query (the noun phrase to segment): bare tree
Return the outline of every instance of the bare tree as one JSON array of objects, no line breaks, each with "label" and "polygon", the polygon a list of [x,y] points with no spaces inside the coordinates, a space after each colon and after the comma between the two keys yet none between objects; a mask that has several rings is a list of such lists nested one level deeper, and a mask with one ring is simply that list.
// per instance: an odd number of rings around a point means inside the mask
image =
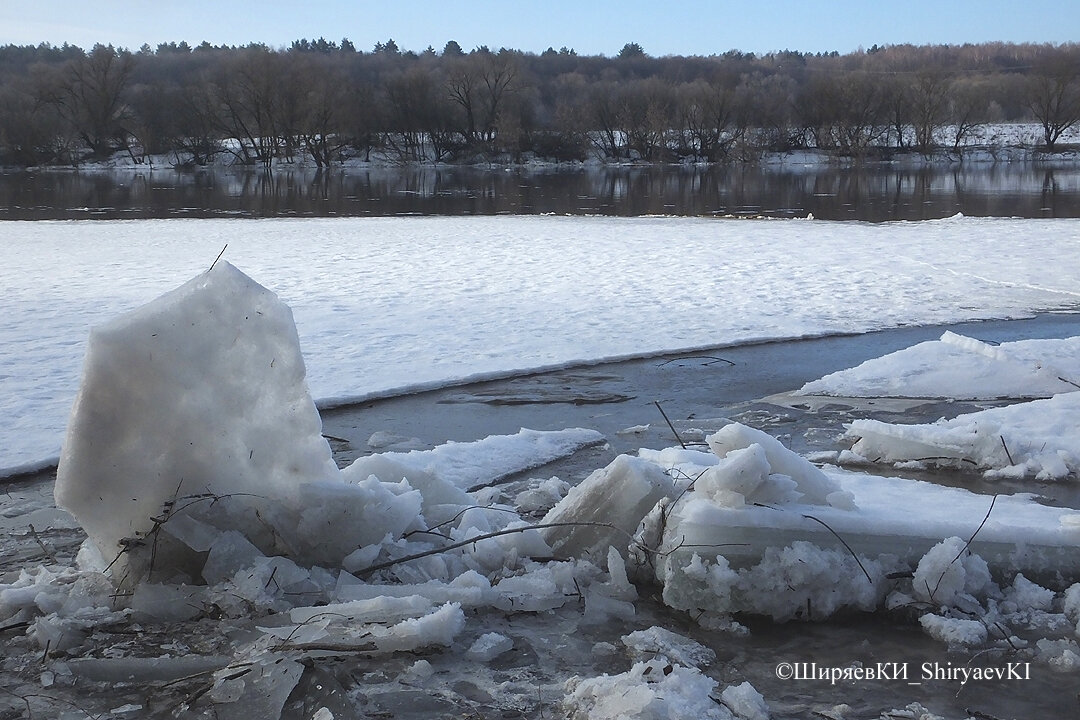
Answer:
[{"label": "bare tree", "polygon": [[808,130],[818,148],[834,150],[844,155],[862,157],[873,144],[886,133],[884,92],[875,77],[863,71],[854,71],[849,73],[825,74],[813,78],[804,88],[798,99],[797,109],[804,127]]},{"label": "bare tree", "polygon": [[432,72],[430,68],[419,65],[415,65],[386,80],[385,89],[387,131],[383,138],[389,148],[401,162],[423,162],[429,160],[436,163],[449,159],[457,148],[454,138],[455,134],[450,102],[443,91],[444,84]]},{"label": "bare tree", "polygon": [[949,118],[954,132],[953,150],[959,152],[964,144],[982,124],[986,122],[989,109],[989,96],[985,84],[968,80],[954,82],[950,90],[949,109]]},{"label": "bare tree", "polygon": [[134,61],[129,53],[116,51],[113,47],[98,44],[89,53],[71,60],[66,67],[39,86],[40,99],[53,105],[71,124],[94,157],[105,157],[124,143],[124,122],[128,119],[124,96],[132,72]]},{"label": "bare tree", "polygon": [[218,105],[217,117],[220,129],[231,142],[226,148],[243,164],[261,164],[269,169],[278,150],[278,127],[275,116],[278,110],[278,77],[280,70],[278,57],[264,47],[252,47],[229,59],[221,70],[213,86],[213,93]]},{"label": "bare tree", "polygon": [[54,105],[40,102],[36,96],[32,81],[24,79],[0,87],[0,162],[24,166],[31,166],[59,162],[73,162],[74,136],[70,126],[58,112]]},{"label": "bare tree", "polygon": [[945,123],[948,111],[951,85],[941,68],[925,68],[916,74],[910,88],[910,103],[912,124],[914,129],[915,146],[922,154],[929,154],[935,146],[941,129]]},{"label": "bare tree", "polygon": [[733,146],[742,139],[746,129],[742,110],[734,87],[717,81],[709,82],[702,80],[679,87],[678,109],[680,138],[684,153],[693,155],[710,162],[717,162],[728,157]]},{"label": "bare tree", "polygon": [[1029,108],[1042,127],[1046,146],[1050,151],[1065,132],[1080,121],[1080,49],[1074,46],[1065,48],[1049,48],[1044,50],[1031,77],[1028,88]]}]

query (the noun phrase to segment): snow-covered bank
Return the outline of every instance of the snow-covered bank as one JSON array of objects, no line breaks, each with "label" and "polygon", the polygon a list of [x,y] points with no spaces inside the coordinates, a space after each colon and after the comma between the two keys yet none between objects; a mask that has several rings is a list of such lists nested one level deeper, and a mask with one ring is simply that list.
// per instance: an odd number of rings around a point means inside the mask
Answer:
[{"label": "snow-covered bank", "polygon": [[313,393],[323,405],[545,367],[731,343],[983,318],[1024,316],[1038,309],[1073,310],[1080,306],[1076,265],[1065,261],[1080,247],[1080,220],[956,219],[915,223],[866,224],[807,221],[747,221],[677,218],[484,217],[278,220],[197,220],[5,223],[0,226],[3,285],[0,333],[0,467],[5,474],[57,457],[90,326],[147,301],[207,268],[227,242],[226,258],[269,284],[294,310]]}]

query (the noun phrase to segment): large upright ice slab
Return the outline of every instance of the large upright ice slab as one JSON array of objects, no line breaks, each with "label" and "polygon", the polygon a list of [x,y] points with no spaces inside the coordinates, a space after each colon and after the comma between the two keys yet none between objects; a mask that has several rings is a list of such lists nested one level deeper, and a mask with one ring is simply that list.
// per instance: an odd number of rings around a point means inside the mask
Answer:
[{"label": "large upright ice slab", "polygon": [[610,546],[626,556],[627,547],[643,518],[661,499],[674,497],[675,486],[670,476],[654,463],[621,454],[606,467],[593,472],[547,513],[540,524],[550,526],[543,530],[545,539],[558,554],[572,557],[597,559],[606,557]]},{"label": "large upright ice slab", "polygon": [[175,498],[210,493],[217,496],[237,493],[279,499],[293,498],[300,484],[338,477],[329,447],[321,435],[321,420],[306,385],[304,364],[291,310],[272,293],[226,262],[219,262],[208,271],[146,305],[91,331],[81,387],[73,410],[61,456],[55,490],[56,503],[73,514],[108,561],[120,554],[123,540],[149,532],[166,504]]}]

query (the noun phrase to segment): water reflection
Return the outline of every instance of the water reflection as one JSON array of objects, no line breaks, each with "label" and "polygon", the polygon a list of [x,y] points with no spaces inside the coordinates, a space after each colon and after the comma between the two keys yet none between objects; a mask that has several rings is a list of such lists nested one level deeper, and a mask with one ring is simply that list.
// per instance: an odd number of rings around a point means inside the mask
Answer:
[{"label": "water reflection", "polygon": [[1024,163],[970,164],[908,168],[886,166],[854,168],[783,166],[747,166],[720,168],[637,167],[550,169],[490,169],[445,167],[314,170],[260,171],[223,169],[191,173],[164,169],[148,171],[55,171],[0,174],[0,219],[132,218],[246,216],[385,216],[411,214],[468,215],[556,213],[618,215],[755,215],[877,221],[942,218],[958,213],[975,216],[1080,217],[1080,167]]}]

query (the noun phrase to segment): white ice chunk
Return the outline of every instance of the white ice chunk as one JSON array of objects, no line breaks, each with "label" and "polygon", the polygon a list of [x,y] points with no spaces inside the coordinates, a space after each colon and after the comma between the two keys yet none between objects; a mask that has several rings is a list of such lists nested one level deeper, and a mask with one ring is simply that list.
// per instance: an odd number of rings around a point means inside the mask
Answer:
[{"label": "white ice chunk", "polygon": [[397,453],[386,453],[359,458],[342,471],[342,477],[348,482],[360,485],[373,476],[386,483],[396,483],[405,479],[410,487],[420,492],[422,499],[422,512],[429,525],[434,525],[452,518],[461,507],[470,505],[474,501],[463,490],[444,478],[423,468],[419,462],[403,462],[403,458],[411,456]]},{"label": "white ice chunk", "polygon": [[388,534],[398,537],[415,522],[421,511],[424,498],[407,483],[383,482],[374,477],[367,477],[354,484],[343,483],[337,480],[307,483],[298,488],[299,521],[295,529],[296,540],[305,546],[305,555],[320,563],[335,566],[340,565],[345,557],[359,548],[378,542]]},{"label": "white ice chunk", "polygon": [[205,587],[180,586],[149,583],[140,583],[135,589],[131,601],[131,608],[137,618],[150,618],[161,621],[170,622],[189,620],[204,612],[206,605]]},{"label": "white ice chunk", "polygon": [[179,657],[164,656],[153,658],[137,657],[73,658],[66,661],[67,667],[74,676],[98,682],[119,683],[143,683],[169,681],[215,671],[229,664],[230,658],[223,656],[186,655]]},{"label": "white ice chunk", "polygon": [[1069,620],[1076,623],[1080,629],[1080,581],[1070,586],[1066,591],[1064,595],[1063,608],[1063,612]]},{"label": "white ice chunk", "polygon": [[[962,595],[985,595],[991,581],[989,567],[1002,574],[1022,573],[1039,580],[1080,569],[1077,527],[1064,520],[1076,511],[1043,505],[1024,495],[990,497],[914,480],[878,477],[834,470],[828,476],[843,491],[859,499],[857,511],[834,506],[790,505],[727,507],[711,501],[704,493],[690,492],[673,504],[661,503],[648,515],[632,560],[664,585],[663,597],[670,606],[692,612],[757,612],[782,620],[797,617],[822,618],[844,606],[873,611],[891,587],[884,576],[920,565],[910,592],[920,601],[947,606]],[[970,549],[959,537],[940,543],[959,531],[972,538]]]},{"label": "white ice chunk", "polygon": [[740,720],[769,720],[771,714],[768,706],[762,695],[747,681],[739,685],[726,687],[721,694],[721,699],[727,707],[731,709]]},{"label": "white ice chunk", "polygon": [[674,486],[670,477],[653,463],[622,454],[604,468],[594,472],[577,486],[544,517],[540,524],[567,523],[583,523],[575,527],[554,527],[543,530],[546,539],[556,553],[567,556],[603,558],[612,546],[624,551],[645,515],[660,499],[674,495]]},{"label": "white ice chunk", "polygon": [[242,534],[235,530],[229,530],[224,532],[214,541],[209,550],[202,574],[207,583],[213,585],[232,578],[238,571],[253,566],[257,561],[265,556]]},{"label": "white ice chunk", "polygon": [[[321,431],[321,420],[305,384],[305,368],[291,311],[273,294],[224,261],[147,305],[91,330],[81,385],[73,410],[55,484],[56,504],[72,513],[107,558],[121,554],[123,540],[148,533],[168,502],[188,495],[248,493],[289,497],[300,483],[337,477],[337,471]],[[146,569],[127,552],[112,570],[121,577],[129,563],[137,574]],[[156,559],[159,566],[167,561],[160,551]]]},{"label": "white ice chunk", "polygon": [[377,626],[373,630],[375,646],[381,651],[387,652],[408,651],[433,645],[450,646],[457,635],[464,629],[465,617],[459,605],[455,603],[448,603],[440,608],[422,617],[404,620],[383,632],[377,631]]},{"label": "white ice chunk", "polygon": [[874,461],[891,463],[918,459],[934,465],[983,469],[992,475],[1015,477],[1033,477],[1040,480],[1057,480],[1080,473],[1080,431],[1075,419],[1080,411],[1080,392],[1072,392],[1045,399],[971,413],[930,424],[901,425],[872,420],[856,420],[850,424],[847,437],[857,439],[852,451]]},{"label": "white ice chunk", "polygon": [[467,658],[477,662],[486,663],[512,649],[514,644],[512,638],[494,632],[490,632],[482,635],[472,644],[466,653]]},{"label": "white ice chunk", "polygon": [[304,668],[299,662],[283,657],[267,657],[259,659],[246,668],[247,672],[239,671],[233,667],[224,668],[215,673],[215,685],[208,694],[209,698],[217,703],[213,710],[214,717],[226,720],[247,720],[251,718],[279,718],[285,703],[302,676]]},{"label": "white ice chunk", "polygon": [[570,489],[570,485],[556,476],[545,480],[533,481],[530,488],[516,495],[514,502],[519,511],[529,513],[549,510],[563,498]]},{"label": "white ice chunk", "polygon": [[954,398],[959,399],[1030,398],[1046,397],[1078,389],[1072,383],[1080,374],[1080,338],[1017,341],[995,346],[947,330],[939,340],[926,342],[865,362],[854,368],[833,373],[803,386],[796,394],[854,397]]},{"label": "white ice chunk", "polygon": [[1036,646],[1037,650],[1036,657],[1039,662],[1044,663],[1060,671],[1073,672],[1080,670],[1080,645],[1075,641],[1067,639],[1052,640],[1046,637],[1037,641]]},{"label": "white ice chunk", "polygon": [[935,639],[947,643],[950,647],[957,646],[970,646],[979,645],[986,642],[988,636],[988,632],[985,624],[977,620],[958,618],[948,618],[933,614],[927,614],[920,617],[920,623],[929,635]]},{"label": "white ice chunk", "polygon": [[418,617],[431,612],[434,606],[431,600],[420,595],[411,595],[399,598],[384,596],[344,603],[338,603],[315,607],[294,607],[289,613],[290,619],[295,623],[305,623],[317,618],[324,617],[350,621],[356,623],[376,623],[399,622],[405,619]]},{"label": "white ice chunk", "polygon": [[[825,619],[844,607],[872,612],[882,602],[888,586],[883,578],[894,566],[867,558],[856,559],[846,550],[824,549],[804,541],[795,541],[786,547],[765,547],[759,562],[749,567],[734,570],[723,555],[713,555],[709,563],[689,549],[669,556],[664,563],[657,563],[657,577],[664,583],[663,599],[669,606],[696,614],[705,611],[712,613],[749,612],[769,616],[778,621],[797,619]],[[691,541],[690,547],[700,545]]]},{"label": "white ice chunk", "polygon": [[453,579],[450,583],[433,580],[425,583],[413,584],[375,585],[366,583],[346,585],[338,588],[338,599],[343,602],[414,596],[424,597],[435,605],[453,601],[464,607],[475,607],[490,603],[493,597],[492,587],[487,578],[474,571],[470,570]]},{"label": "white ice chunk", "polygon": [[689,667],[706,667],[714,662],[716,658],[715,652],[696,641],[659,626],[652,627],[625,635],[621,639],[635,661],[652,659],[657,656],[663,656],[669,661]]},{"label": "white ice chunk", "polygon": [[741,450],[755,444],[761,447],[768,465],[770,474],[784,475],[794,481],[797,492],[801,494],[801,501],[807,504],[828,505],[828,495],[841,489],[829,477],[803,457],[783,446],[777,439],[759,430],[737,423],[732,423],[706,438],[710,448],[718,457],[725,458],[732,450]]},{"label": "white ice chunk", "polygon": [[607,561],[609,579],[605,589],[611,596],[623,600],[635,600],[637,596],[637,588],[630,582],[627,572],[625,560],[615,547],[609,547]]},{"label": "white ice chunk", "polygon": [[967,542],[955,536],[942,541],[927,552],[919,562],[912,581],[914,593],[919,600],[941,606],[952,606],[961,595],[978,595],[992,582],[987,563],[980,557],[967,551]]},{"label": "white ice chunk", "polygon": [[567,682],[563,706],[570,720],[664,720],[674,718],[694,718],[698,720],[733,720],[731,712],[713,700],[711,694],[718,684],[697,669],[669,663],[665,660],[656,659],[635,663],[629,671],[613,676],[605,675],[586,679],[574,678]]},{"label": "white ice chunk", "polygon": [[573,428],[556,431],[540,431],[524,429],[513,435],[491,436],[475,442],[449,442],[431,450],[402,453],[394,452],[382,454],[378,461],[361,458],[344,471],[348,478],[356,479],[358,474],[373,472],[385,481],[391,479],[380,474],[373,463],[392,462],[405,469],[404,477],[410,478],[410,484],[424,492],[424,487],[414,482],[410,472],[419,470],[463,490],[488,485],[510,475],[532,469],[572,454],[583,448],[603,442],[603,435],[592,429]]},{"label": "white ice chunk", "polygon": [[1023,574],[1019,573],[1015,577],[1012,585],[1006,591],[1006,600],[1014,603],[1019,610],[1026,610],[1030,609],[1046,611],[1050,610],[1055,596],[1054,592],[1027,579]]},{"label": "white ice chunk", "polygon": [[613,597],[605,592],[605,587],[593,585],[584,591],[585,609],[582,619],[582,623],[595,625],[608,622],[614,618],[626,622],[632,621],[636,614],[636,609],[633,603]]}]

